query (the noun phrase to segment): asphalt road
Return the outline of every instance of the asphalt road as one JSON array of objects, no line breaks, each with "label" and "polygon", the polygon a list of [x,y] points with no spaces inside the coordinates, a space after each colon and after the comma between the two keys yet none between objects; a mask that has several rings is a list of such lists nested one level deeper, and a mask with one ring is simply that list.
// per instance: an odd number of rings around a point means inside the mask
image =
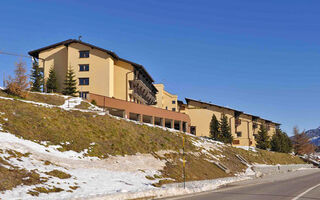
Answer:
[{"label": "asphalt road", "polygon": [[303,170],[305,171],[300,171],[268,177],[262,179],[258,179],[231,184],[223,188],[210,192],[202,193],[190,196],[184,196],[172,198],[170,199],[201,200],[298,200],[320,200],[320,170]]}]

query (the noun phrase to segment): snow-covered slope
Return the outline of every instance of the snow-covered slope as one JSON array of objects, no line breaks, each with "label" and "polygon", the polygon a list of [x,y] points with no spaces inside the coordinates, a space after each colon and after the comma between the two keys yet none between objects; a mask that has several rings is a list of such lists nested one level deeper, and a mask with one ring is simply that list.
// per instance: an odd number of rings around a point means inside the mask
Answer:
[{"label": "snow-covered slope", "polygon": [[[61,145],[48,145],[47,141],[40,141],[35,142],[18,137],[2,129],[1,122],[0,124],[0,166],[10,170],[24,170],[28,172],[33,172],[39,175],[41,182],[35,185],[21,184],[9,190],[2,191],[0,194],[0,199],[59,199],[82,198],[90,198],[104,196],[104,199],[124,199],[133,197],[154,196],[164,196],[182,194],[216,188],[221,185],[235,181],[247,179],[245,175],[214,180],[204,183],[191,184],[189,190],[184,190],[180,187],[171,186],[159,188],[152,185],[167,178],[161,177],[160,171],[165,167],[167,160],[160,159],[156,156],[163,156],[171,151],[155,152],[155,155],[138,153],[134,155],[120,156],[109,156],[108,159],[100,159],[96,157],[91,157],[85,156],[91,147],[80,152],[70,151],[60,151]],[[108,115],[99,108],[91,105],[88,110],[77,109],[76,106],[81,104],[82,99],[78,98],[69,98],[65,97],[65,103],[59,106],[43,103],[0,96],[0,99],[8,101],[16,101],[47,108],[59,108],[66,111],[73,110],[84,112],[92,112],[99,115]],[[208,150],[218,150],[224,146],[222,143],[205,140],[195,140],[193,144],[199,148],[204,148]],[[0,112],[0,121],[9,122],[5,112]],[[66,177],[62,178],[52,172],[65,174]],[[175,132],[177,131],[169,129],[164,129]],[[28,176],[22,179],[31,179]],[[96,145],[92,142],[92,146]]]},{"label": "snow-covered slope", "polygon": [[[47,138],[41,140],[37,138],[25,139],[29,135],[42,129],[44,134],[48,131],[46,124],[52,110],[57,114],[63,113],[64,119],[71,117],[72,112],[76,112],[77,116],[87,119],[91,116],[95,121],[100,115],[104,121],[108,120],[117,123],[123,122],[128,129],[123,128],[119,130],[124,132],[128,130],[135,131],[134,127],[140,127],[145,124],[111,116],[99,108],[86,102],[89,106],[88,109],[80,109],[76,107],[83,103],[82,99],[63,96],[64,99],[60,105],[54,105],[46,103],[0,96],[0,169],[9,172],[15,171],[22,176],[8,179],[0,174],[0,199],[57,199],[92,198],[115,199],[138,198],[149,196],[161,197],[210,190],[231,182],[248,179],[249,170],[235,157],[235,153],[241,154],[251,163],[260,163],[260,155],[276,156],[276,153],[264,152],[254,149],[248,150],[238,149],[213,140],[195,137],[189,134],[184,134],[171,129],[162,128],[160,133],[154,141],[143,140],[146,147],[148,142],[159,142],[159,138],[166,137],[166,143],[171,142],[173,147],[179,146],[182,136],[186,138],[189,149],[186,153],[188,173],[194,175],[188,180],[200,180],[227,177],[205,181],[191,182],[187,185],[187,189],[183,189],[179,183],[175,183],[168,185],[155,186],[159,181],[168,182],[181,182],[182,153],[180,148],[170,148],[165,145],[163,149],[157,150],[151,149],[146,153],[139,152],[128,155],[113,154],[108,152],[106,157],[95,157],[88,154],[102,141],[99,134],[98,141],[88,142],[89,145],[79,151],[68,150],[62,147],[79,141],[75,136],[74,140],[54,141]],[[30,125],[30,118],[21,123],[25,118],[17,118],[27,114],[33,118],[35,112],[29,113],[33,108],[42,113],[41,118]],[[231,173],[227,174],[215,165],[218,161],[230,168]],[[286,160],[293,163],[298,162],[291,155],[276,160]],[[59,138],[72,134],[69,130],[57,129],[66,132],[58,134]],[[8,180],[12,182],[5,191],[1,186],[3,182]],[[90,133],[98,127],[86,127]],[[19,130],[23,130],[26,134],[19,137]],[[28,125],[34,132],[24,128]],[[170,136],[178,138],[178,140],[171,140]],[[216,175],[209,177],[208,172]],[[123,134],[119,139],[126,139]],[[149,129],[150,124],[143,129]],[[151,132],[157,131],[154,127]],[[143,134],[138,132],[137,137]],[[115,132],[113,137],[118,137]],[[27,112],[21,111],[27,108]],[[128,138],[125,145],[129,143]],[[64,121],[59,125],[63,126]],[[201,174],[201,170],[206,172]]]},{"label": "snow-covered slope", "polygon": [[307,131],[306,132],[307,136],[311,138],[311,142],[317,146],[320,146],[320,127],[319,127],[315,129],[311,129]]},{"label": "snow-covered slope", "polygon": [[[112,157],[106,160],[101,160],[97,158],[93,158],[83,157],[83,154],[70,151],[66,152],[62,152],[58,151],[56,146],[50,146],[46,147],[31,141],[21,139],[9,133],[0,132],[0,158],[5,159],[13,167],[29,170],[36,170],[42,178],[48,179],[45,183],[28,186],[22,185],[10,190],[0,193],[0,198],[5,199],[58,199],[81,198],[89,198],[103,196],[107,199],[119,199],[135,197],[140,197],[148,195],[152,196],[157,195],[161,196],[183,194],[197,191],[198,192],[216,188],[221,185],[236,181],[248,179],[244,173],[242,176],[219,179],[205,182],[204,183],[198,182],[196,187],[191,183],[189,190],[184,190],[180,187],[157,188],[151,185],[159,180],[149,180],[145,177],[156,174],[164,165],[164,161],[159,160],[149,154],[140,154],[124,157],[120,156]],[[51,193],[47,194],[41,193],[37,196],[31,196],[28,192],[32,191],[37,187],[43,187],[49,189],[55,187],[64,190],[58,193]],[[71,175],[71,178],[61,179],[45,174],[53,170],[59,170]],[[30,153],[27,157],[13,158],[8,158],[11,156],[6,152],[13,149],[21,154]],[[71,190],[72,186],[77,189]],[[9,164],[4,166],[10,168]]]}]

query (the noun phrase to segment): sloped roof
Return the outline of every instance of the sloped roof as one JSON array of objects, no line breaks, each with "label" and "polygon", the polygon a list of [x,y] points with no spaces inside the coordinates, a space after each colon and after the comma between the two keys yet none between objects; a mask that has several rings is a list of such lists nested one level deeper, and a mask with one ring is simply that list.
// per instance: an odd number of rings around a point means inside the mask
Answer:
[{"label": "sloped roof", "polygon": [[185,99],[187,103],[187,104],[191,101],[199,103],[204,104],[211,106],[215,106],[221,108],[230,110],[243,114],[251,116],[257,118],[264,120],[269,123],[272,123],[277,125],[281,125],[280,123],[274,122],[270,120],[265,119],[258,116],[253,115],[248,113],[245,113],[245,112],[230,108],[227,107],[214,104],[200,101],[188,98],[185,98]]},{"label": "sloped roof", "polygon": [[200,101],[188,98],[185,98],[185,99],[187,103],[187,104],[191,101],[199,103],[204,104],[211,106],[215,106],[221,108],[234,111],[242,113],[244,112],[238,110],[227,107],[214,104]]},{"label": "sloped roof", "polygon": [[72,43],[77,43],[85,45],[95,49],[97,49],[106,53],[112,56],[114,59],[123,61],[129,63],[134,66],[137,70],[141,71],[146,74],[147,77],[153,82],[154,82],[153,78],[151,76],[146,70],[143,65],[138,64],[134,62],[121,58],[115,53],[109,50],[101,48],[91,44],[83,42],[84,41],[73,39],[70,39],[60,42],[38,49],[31,51],[28,52],[29,55],[36,58],[39,58],[39,53],[45,50],[57,47],[58,46],[64,45],[66,46]]}]

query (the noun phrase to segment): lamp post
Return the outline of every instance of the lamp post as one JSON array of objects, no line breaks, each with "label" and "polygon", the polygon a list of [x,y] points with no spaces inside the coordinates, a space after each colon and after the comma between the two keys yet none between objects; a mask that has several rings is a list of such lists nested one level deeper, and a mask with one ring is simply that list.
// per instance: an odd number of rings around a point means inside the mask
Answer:
[{"label": "lamp post", "polygon": [[183,185],[185,190],[186,176],[185,171],[186,173],[185,168],[185,162],[186,164],[185,157],[185,136],[183,133],[183,149],[182,147],[183,153],[183,176],[184,184]]}]

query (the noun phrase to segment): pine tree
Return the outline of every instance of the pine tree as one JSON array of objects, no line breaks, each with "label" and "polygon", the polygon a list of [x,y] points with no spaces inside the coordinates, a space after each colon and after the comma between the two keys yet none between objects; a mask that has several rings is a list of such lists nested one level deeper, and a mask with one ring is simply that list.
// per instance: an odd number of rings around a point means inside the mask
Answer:
[{"label": "pine tree", "polygon": [[283,133],[284,141],[283,152],[286,153],[291,153],[293,149],[293,146],[292,141],[288,135],[284,132],[281,133]]},{"label": "pine tree", "polygon": [[39,64],[36,62],[34,62],[33,65],[31,72],[31,78],[32,84],[31,91],[40,92],[41,92],[41,88],[43,83],[43,74],[41,69],[39,68]]},{"label": "pine tree", "polygon": [[292,143],[290,139],[287,134],[280,129],[276,129],[276,133],[273,136],[270,143],[271,145],[271,150],[273,151],[285,153],[290,153],[292,150]]},{"label": "pine tree", "polygon": [[281,152],[282,148],[282,135],[277,129],[276,132],[272,137],[270,144],[271,145],[271,149],[272,151]]},{"label": "pine tree", "polygon": [[270,148],[270,142],[269,138],[270,139],[268,135],[267,131],[265,127],[265,125],[261,125],[258,134],[256,142],[257,142],[257,148],[262,149],[264,149],[265,150]]},{"label": "pine tree", "polygon": [[57,78],[54,70],[53,67],[52,67],[49,72],[49,76],[46,84],[47,90],[48,93],[55,92],[57,92],[58,87]]},{"label": "pine tree", "polygon": [[65,87],[63,93],[63,94],[67,95],[76,96],[74,95],[78,92],[76,86],[77,81],[76,81],[74,72],[71,68],[70,66],[69,68],[66,76],[65,83],[64,81]]},{"label": "pine tree", "polygon": [[210,134],[211,138],[215,140],[219,140],[220,133],[219,128],[220,128],[220,124],[215,115],[213,113],[212,118],[210,124]]},{"label": "pine tree", "polygon": [[219,137],[217,138],[221,141],[225,143],[229,143],[231,144],[233,140],[233,137],[231,133],[231,129],[228,123],[228,119],[226,115],[222,114],[221,118],[220,127],[220,134],[221,138]]},{"label": "pine tree", "polygon": [[292,140],[293,146],[293,147],[295,154],[301,155],[314,153],[315,149],[315,147],[314,145],[310,143],[310,138],[304,133],[306,132],[299,133],[299,129],[296,127],[294,127],[294,135]]}]

